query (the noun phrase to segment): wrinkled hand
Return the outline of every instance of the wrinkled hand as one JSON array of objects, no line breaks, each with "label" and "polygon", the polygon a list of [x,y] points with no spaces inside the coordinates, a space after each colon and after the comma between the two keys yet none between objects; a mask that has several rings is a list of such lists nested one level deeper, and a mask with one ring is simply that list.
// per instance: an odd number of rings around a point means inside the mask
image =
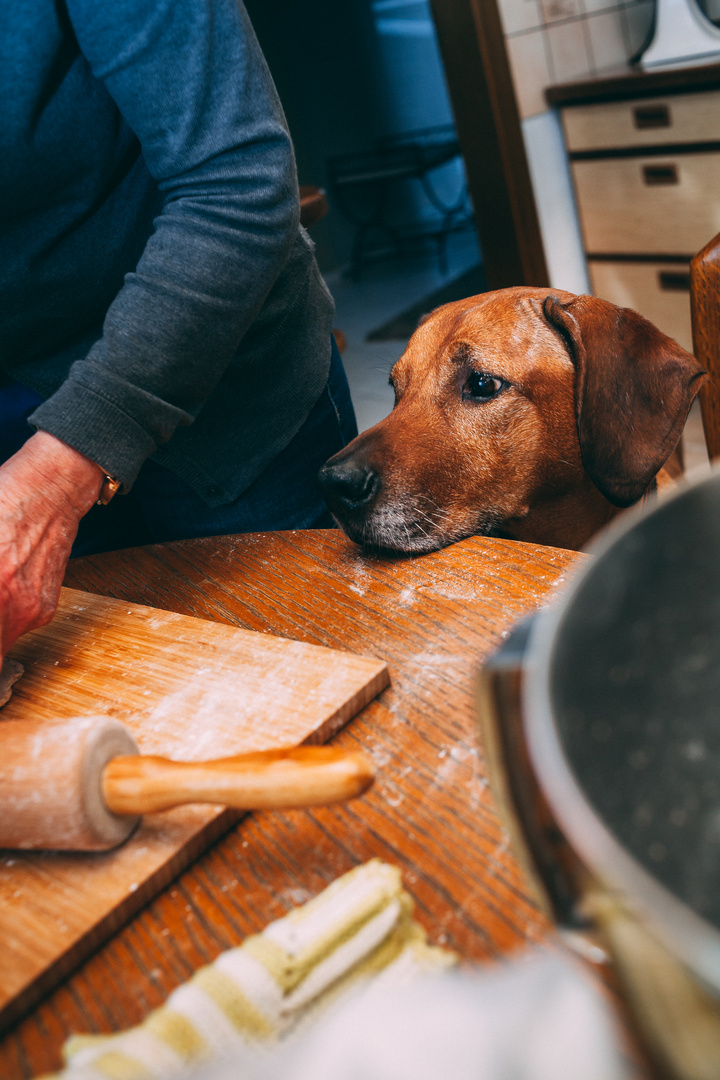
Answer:
[{"label": "wrinkled hand", "polygon": [[0,467],[0,657],[4,656],[20,635],[50,621],[56,610],[63,576],[80,520],[97,500],[103,476],[98,465],[49,434],[39,431],[27,441],[21,450]]}]

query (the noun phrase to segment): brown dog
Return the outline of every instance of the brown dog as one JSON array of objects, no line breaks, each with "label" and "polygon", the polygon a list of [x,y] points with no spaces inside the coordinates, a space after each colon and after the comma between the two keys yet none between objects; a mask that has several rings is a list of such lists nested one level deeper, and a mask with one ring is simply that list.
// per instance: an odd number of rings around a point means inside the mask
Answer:
[{"label": "brown dog", "polygon": [[390,375],[397,399],[391,415],[361,435],[326,463],[318,476],[328,504],[338,523],[355,542],[375,548],[426,553],[472,534],[493,535],[577,549],[623,508],[641,499],[678,443],[691,403],[707,376],[692,356],[638,314],[593,297],[540,288],[512,288],[448,304],[431,313],[414,334]]}]

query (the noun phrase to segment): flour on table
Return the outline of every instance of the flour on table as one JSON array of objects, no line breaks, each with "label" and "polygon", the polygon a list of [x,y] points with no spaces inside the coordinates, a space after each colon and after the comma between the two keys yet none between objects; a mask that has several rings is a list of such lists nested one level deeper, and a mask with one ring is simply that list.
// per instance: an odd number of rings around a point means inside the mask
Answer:
[{"label": "flour on table", "polygon": [[4,705],[9,700],[12,695],[12,685],[24,674],[24,669],[23,665],[16,661],[11,659],[5,659],[0,670],[0,707]]}]

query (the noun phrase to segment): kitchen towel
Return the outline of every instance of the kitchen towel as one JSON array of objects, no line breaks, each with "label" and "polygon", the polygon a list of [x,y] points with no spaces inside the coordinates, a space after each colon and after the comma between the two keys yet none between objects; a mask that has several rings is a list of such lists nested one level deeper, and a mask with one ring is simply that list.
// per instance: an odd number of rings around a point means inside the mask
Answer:
[{"label": "kitchen towel", "polygon": [[162,1007],[152,1012],[140,1025],[115,1035],[73,1036],[63,1048],[67,1066],[54,1080],[151,1080],[172,1075],[191,1063],[206,1061],[240,1048],[270,1046],[306,1027],[327,1006],[366,983],[402,984],[420,974],[445,969],[455,963],[455,954],[427,944],[424,930],[412,919],[413,901],[403,887],[398,869],[375,859],[350,871],[309,902],[293,910],[238,947],[225,952],[173,992]]}]

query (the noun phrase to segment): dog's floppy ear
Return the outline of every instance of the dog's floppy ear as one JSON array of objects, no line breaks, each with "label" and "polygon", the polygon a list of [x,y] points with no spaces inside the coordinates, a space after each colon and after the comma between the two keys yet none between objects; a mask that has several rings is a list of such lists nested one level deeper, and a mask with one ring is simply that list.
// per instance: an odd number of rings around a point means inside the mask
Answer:
[{"label": "dog's floppy ear", "polygon": [[542,304],[546,319],[562,334],[576,368],[575,400],[577,425],[583,466],[598,489],[614,505],[625,507],[639,500],[678,442],[691,404],[707,375],[692,356],[638,313],[591,296],[578,296],[565,303],[550,294]]}]

